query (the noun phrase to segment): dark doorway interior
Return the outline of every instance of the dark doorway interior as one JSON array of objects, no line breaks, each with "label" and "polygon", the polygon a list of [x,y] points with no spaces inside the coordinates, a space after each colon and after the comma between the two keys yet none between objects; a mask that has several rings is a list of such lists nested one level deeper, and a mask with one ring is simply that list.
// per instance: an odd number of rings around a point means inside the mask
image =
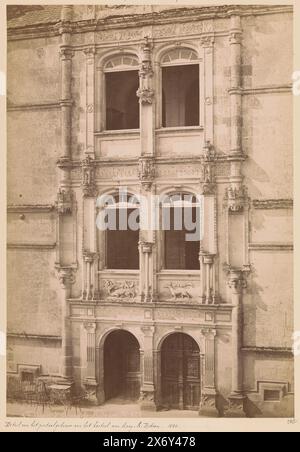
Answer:
[{"label": "dark doorway interior", "polygon": [[104,345],[104,382],[105,400],[109,400],[115,398],[120,398],[128,400],[137,400],[140,395],[140,381],[141,377],[140,370],[140,353],[138,341],[136,339],[132,334],[125,331],[114,331],[107,338]]},{"label": "dark doorway interior", "polygon": [[200,351],[198,346],[194,339],[187,335],[182,333],[175,333],[167,337],[162,346],[161,357],[162,385],[162,405],[168,408],[186,410],[198,410],[200,402]]}]

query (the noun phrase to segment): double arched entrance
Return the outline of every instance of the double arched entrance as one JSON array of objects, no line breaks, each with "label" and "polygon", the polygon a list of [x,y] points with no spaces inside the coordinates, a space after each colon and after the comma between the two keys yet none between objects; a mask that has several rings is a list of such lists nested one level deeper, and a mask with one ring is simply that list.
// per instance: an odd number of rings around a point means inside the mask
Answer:
[{"label": "double arched entrance", "polygon": [[[158,405],[169,409],[192,410],[198,410],[200,402],[200,349],[193,338],[183,333],[173,333],[164,340],[160,349],[160,358],[156,365],[161,371],[155,386],[160,386],[160,400],[156,400]],[[142,375],[141,374],[140,345],[136,338],[129,331],[119,330],[110,333],[105,340],[103,357],[104,371],[104,390],[105,400],[118,399],[137,401],[140,396]]]},{"label": "double arched entrance", "polygon": [[162,405],[167,408],[186,410],[198,410],[200,402],[200,351],[198,346],[194,339],[187,335],[182,333],[173,333],[164,340],[161,350],[161,393]]}]

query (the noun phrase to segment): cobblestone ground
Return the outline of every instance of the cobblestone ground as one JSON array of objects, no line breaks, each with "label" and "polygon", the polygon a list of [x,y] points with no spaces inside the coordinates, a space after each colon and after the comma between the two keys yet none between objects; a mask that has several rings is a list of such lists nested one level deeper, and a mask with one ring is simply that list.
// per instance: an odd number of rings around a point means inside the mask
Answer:
[{"label": "cobblestone ground", "polygon": [[40,405],[34,405],[25,403],[13,402],[7,402],[7,417],[57,418],[63,417],[96,418],[199,418],[198,413],[195,411],[170,410],[154,412],[156,411],[142,411],[137,403],[132,403],[119,400],[111,401],[101,406],[63,407],[65,406],[51,405],[47,405],[43,407]]}]

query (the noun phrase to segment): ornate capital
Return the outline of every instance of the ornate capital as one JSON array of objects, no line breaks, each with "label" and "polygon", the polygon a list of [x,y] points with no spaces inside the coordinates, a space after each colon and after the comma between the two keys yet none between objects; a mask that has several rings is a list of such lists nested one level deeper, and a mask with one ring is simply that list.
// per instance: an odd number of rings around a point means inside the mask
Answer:
[{"label": "ornate capital", "polygon": [[148,191],[151,189],[153,181],[155,177],[155,161],[153,157],[151,156],[145,157],[145,156],[140,158],[139,163],[139,178],[141,182],[143,187]]},{"label": "ornate capital", "polygon": [[56,161],[56,163],[57,167],[62,170],[67,171],[72,168],[72,162],[69,157],[65,156],[61,157]]},{"label": "ornate capital", "polygon": [[71,60],[75,54],[71,47],[61,47],[60,50],[60,54],[61,60]]},{"label": "ornate capital", "polygon": [[242,42],[242,32],[240,31],[232,31],[231,33],[230,31],[229,40],[230,44],[241,44]]},{"label": "ornate capital", "polygon": [[95,54],[96,54],[96,50],[95,46],[91,46],[86,48],[85,47],[84,52],[85,54],[88,59],[90,59],[94,58]]},{"label": "ornate capital", "polygon": [[213,35],[205,35],[207,36],[202,36],[200,39],[201,45],[204,47],[209,48],[213,47],[214,43],[215,40]]},{"label": "ornate capital", "polygon": [[83,192],[85,197],[93,197],[97,196],[97,188],[95,182],[95,162],[89,155],[81,162],[82,172],[82,184]]},{"label": "ornate capital", "polygon": [[56,265],[57,276],[60,282],[62,287],[65,289],[74,284],[76,279],[75,276],[75,271],[74,267],[66,267],[58,265]]},{"label": "ornate capital", "polygon": [[247,188],[245,186],[241,185],[237,188],[232,186],[228,187],[225,197],[225,200],[227,204],[228,208],[231,212],[239,212],[243,211],[245,205],[247,204],[248,200]]},{"label": "ornate capital", "polygon": [[58,214],[62,214],[62,215],[66,214],[70,214],[72,213],[73,201],[73,194],[71,190],[67,189],[59,188],[58,194],[57,195],[57,199],[55,203],[55,204]]},{"label": "ornate capital", "polygon": [[243,289],[247,289],[247,282],[244,277],[243,271],[231,269],[229,272],[228,277],[228,284],[229,288],[233,290],[234,293],[238,294],[242,293]]},{"label": "ornate capital", "polygon": [[139,99],[141,104],[145,105],[149,104],[150,106],[153,102],[154,96],[155,94],[153,89],[147,88],[141,88],[136,92],[137,96]]},{"label": "ornate capital", "polygon": [[89,333],[91,334],[95,334],[96,328],[96,323],[90,322],[84,322],[83,325],[84,325],[84,329]]},{"label": "ornate capital", "polygon": [[209,328],[203,328],[201,331],[202,335],[207,339],[210,340],[214,340],[214,339],[217,335],[217,331],[215,329]]},{"label": "ornate capital", "polygon": [[140,242],[140,246],[142,253],[146,254],[150,254],[152,253],[153,243],[149,242]]},{"label": "ornate capital", "polygon": [[83,253],[83,257],[85,262],[92,263],[98,258],[98,254],[94,252],[84,251]]},{"label": "ornate capital", "polygon": [[155,327],[151,325],[142,325],[141,327],[141,331],[143,332],[145,336],[150,337],[152,337],[154,333],[155,329]]}]

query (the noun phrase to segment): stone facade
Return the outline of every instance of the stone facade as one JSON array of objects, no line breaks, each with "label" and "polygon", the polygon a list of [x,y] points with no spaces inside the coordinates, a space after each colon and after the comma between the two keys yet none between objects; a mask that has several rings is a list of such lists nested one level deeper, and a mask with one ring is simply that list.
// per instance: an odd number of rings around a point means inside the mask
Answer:
[{"label": "stone facade", "polygon": [[[173,334],[184,334],[194,339],[199,378],[199,413],[205,416],[293,416],[293,363],[292,344],[293,322],[293,213],[292,91],[291,87],[293,10],[287,6],[227,6],[201,8],[162,6],[50,6],[16,10],[8,22],[8,371],[10,378],[19,377],[23,366],[56,381],[70,381],[94,393],[99,404],[105,403],[105,343],[114,331],[130,332],[138,342],[140,365],[140,404],[146,409],[155,410],[162,406],[164,342]],[[122,185],[150,200],[152,195],[182,191],[204,196],[206,228],[199,255],[199,270],[164,270],[162,263],[163,238],[160,232],[144,231],[140,235],[140,270],[108,270],[105,259],[105,234],[96,229],[97,196],[116,192]],[[188,49],[196,54],[200,72],[200,125],[195,127],[162,128],[161,66],[164,56],[174,49]],[[139,76],[140,130],[106,131],[104,127],[105,94],[104,69],[110,58],[128,54],[138,61]]]}]

